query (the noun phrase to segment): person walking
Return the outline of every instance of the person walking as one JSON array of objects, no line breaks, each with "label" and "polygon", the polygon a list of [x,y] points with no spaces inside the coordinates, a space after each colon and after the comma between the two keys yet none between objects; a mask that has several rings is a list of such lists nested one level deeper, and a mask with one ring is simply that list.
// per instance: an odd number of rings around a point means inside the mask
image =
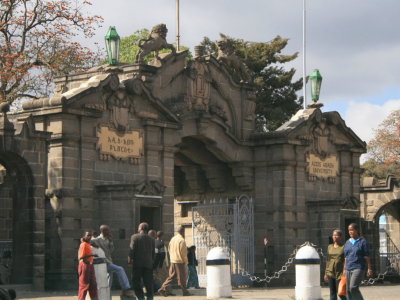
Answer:
[{"label": "person walking", "polygon": [[132,266],[132,285],[138,300],[145,300],[141,281],[142,279],[146,290],[147,300],[153,300],[153,263],[155,255],[155,242],[153,238],[148,235],[149,225],[144,222],[139,224],[137,233],[131,236],[130,249],[128,260],[130,265]]},{"label": "person walking", "polygon": [[360,284],[364,277],[366,269],[367,267],[367,275],[371,277],[373,273],[372,270],[371,260],[369,256],[369,251],[368,247],[367,242],[364,238],[360,237],[359,225],[355,223],[351,223],[348,227],[350,238],[345,244],[344,251],[345,258],[344,267],[344,271],[346,275],[346,280],[347,300],[362,300],[364,299],[359,289]]},{"label": "person walking", "polygon": [[122,289],[122,296],[133,296],[134,294],[132,290],[127,276],[123,267],[113,264],[112,257],[112,253],[115,249],[109,225],[100,225],[100,235],[93,239],[93,244],[94,243],[104,251],[106,257],[108,276],[109,274],[109,286],[111,291],[113,279],[113,273],[116,273],[119,280],[119,283]]},{"label": "person walking", "polygon": [[158,291],[162,296],[168,296],[168,288],[176,275],[177,281],[181,288],[184,296],[191,296],[186,287],[187,279],[187,263],[188,265],[187,248],[186,243],[184,239],[184,226],[179,226],[177,230],[177,234],[172,238],[169,244],[169,248],[170,260],[171,263],[169,271],[169,276],[164,282],[161,287]]},{"label": "person walking", "polygon": [[166,257],[166,253],[165,244],[163,240],[163,234],[162,230],[157,232],[157,237],[155,241],[155,259],[153,265],[153,269],[154,283],[155,291],[158,292],[158,290],[161,286],[162,284],[168,276],[168,270]]},{"label": "person walking", "polygon": [[[343,272],[344,260],[344,246],[342,240],[343,235],[341,230],[335,229],[332,234],[332,239],[333,243],[328,245],[326,266],[324,280],[328,283],[330,290],[330,300],[337,300],[338,286]],[[346,296],[338,296],[342,300],[346,300]]]},{"label": "person walking", "polygon": [[193,245],[192,246],[188,248],[188,270],[189,272],[187,284],[187,288],[193,287],[197,289],[200,289],[198,278],[197,270],[196,267],[198,266],[198,262],[196,258],[196,247],[197,246]]},{"label": "person walking", "polygon": [[93,300],[98,300],[97,286],[93,264],[94,258],[93,260],[94,255],[91,248],[90,241],[92,237],[92,232],[87,230],[82,238],[80,246],[78,252],[78,258],[79,262],[78,269],[79,281],[78,300],[85,300],[86,295],[89,291],[90,298]]}]

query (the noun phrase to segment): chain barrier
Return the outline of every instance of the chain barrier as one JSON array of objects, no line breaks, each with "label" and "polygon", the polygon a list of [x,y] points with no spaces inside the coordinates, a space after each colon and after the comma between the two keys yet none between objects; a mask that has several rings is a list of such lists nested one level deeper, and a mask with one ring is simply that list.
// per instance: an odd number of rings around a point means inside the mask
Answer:
[{"label": "chain barrier", "polygon": [[[270,283],[274,279],[279,279],[282,274],[286,272],[293,263],[295,257],[298,250],[304,246],[310,246],[315,247],[322,260],[325,258],[322,248],[316,248],[316,246],[310,242],[306,242],[301,245],[296,247],[290,255],[288,259],[279,271],[274,272],[270,277],[265,274],[264,278],[259,277],[251,274],[246,271],[242,271],[241,274],[242,276],[247,277],[253,282],[261,283],[265,282],[266,283]],[[400,261],[400,253],[394,257],[390,258],[390,264],[384,273],[380,273],[374,278],[370,278],[361,282],[362,285],[372,285],[379,281],[384,280],[385,277],[391,269],[395,269],[395,260]]]},{"label": "chain barrier", "polygon": [[394,270],[396,265],[396,260],[399,261],[400,261],[400,254],[397,254],[396,256],[389,258],[390,264],[386,269],[384,273],[379,273],[376,277],[367,279],[362,281],[361,284],[362,285],[372,285],[376,283],[378,281],[383,281],[385,277],[386,276],[387,276],[390,270]]},{"label": "chain barrier", "polygon": [[[288,259],[284,265],[282,266],[280,270],[273,273],[273,275],[269,276],[268,277],[265,273],[264,279],[257,276],[251,274],[245,271],[242,271],[241,274],[243,276],[248,277],[251,281],[259,283],[270,283],[271,280],[275,279],[279,279],[282,274],[287,271],[290,266],[292,265],[295,258],[295,256],[298,250],[304,246],[311,246],[315,248],[317,246],[309,242],[305,242],[305,243],[301,245],[296,247],[290,255]],[[323,257],[323,253],[321,248],[317,248],[317,252]]]}]

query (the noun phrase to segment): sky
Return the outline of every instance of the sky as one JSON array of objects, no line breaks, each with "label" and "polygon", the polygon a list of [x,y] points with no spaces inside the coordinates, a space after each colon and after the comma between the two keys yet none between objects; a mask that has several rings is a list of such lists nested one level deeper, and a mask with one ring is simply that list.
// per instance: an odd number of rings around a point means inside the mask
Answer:
[{"label": "sky", "polygon": [[[373,138],[374,130],[392,111],[400,108],[400,0],[306,0],[306,74],[311,74],[313,69],[319,69],[323,79],[320,98],[320,102],[324,104],[321,111],[338,111],[349,127],[363,140],[367,142]],[[220,33],[253,42],[267,42],[279,35],[290,40],[283,54],[299,53],[299,57],[291,64],[285,64],[287,68],[294,67],[298,78],[303,75],[303,0],[180,0],[180,27],[181,45],[189,46],[193,53],[194,46],[200,43],[204,36],[217,40]],[[151,29],[155,24],[166,23],[168,30],[167,42],[171,43],[175,42],[176,30],[176,0],[92,0],[91,13],[101,15],[104,19],[103,27],[98,30],[96,36],[86,43],[98,42],[103,43],[105,34],[109,26],[115,26],[121,37],[129,36],[137,30],[144,28]],[[309,87],[306,94],[310,97]]]}]

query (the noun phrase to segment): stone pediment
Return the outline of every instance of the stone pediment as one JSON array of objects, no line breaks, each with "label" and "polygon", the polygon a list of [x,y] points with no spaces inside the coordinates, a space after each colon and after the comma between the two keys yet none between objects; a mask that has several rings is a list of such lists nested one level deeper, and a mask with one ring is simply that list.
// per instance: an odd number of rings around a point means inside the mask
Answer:
[{"label": "stone pediment", "polygon": [[65,92],[60,94],[55,94],[51,99],[43,99],[42,101],[28,102],[24,104],[24,109],[61,107],[63,111],[80,114],[91,114],[100,116],[105,112],[109,111],[111,116],[111,122],[115,124],[116,129],[123,129],[123,123],[127,122],[129,114],[134,114],[138,117],[144,119],[150,119],[175,123],[179,122],[178,118],[158,99],[153,96],[151,92],[145,85],[141,79],[135,78],[126,79],[121,82],[117,72],[112,73],[104,73],[95,75],[86,80],[82,81],[80,85]]},{"label": "stone pediment", "polygon": [[318,108],[311,108],[309,109],[299,110],[291,119],[276,130],[276,133],[280,135],[286,135],[288,139],[297,140],[302,143],[313,147],[313,151],[321,156],[325,156],[328,154],[330,145],[336,149],[352,149],[357,152],[366,152],[366,143],[357,136],[352,129],[347,126],[345,122],[337,112],[323,112]]}]

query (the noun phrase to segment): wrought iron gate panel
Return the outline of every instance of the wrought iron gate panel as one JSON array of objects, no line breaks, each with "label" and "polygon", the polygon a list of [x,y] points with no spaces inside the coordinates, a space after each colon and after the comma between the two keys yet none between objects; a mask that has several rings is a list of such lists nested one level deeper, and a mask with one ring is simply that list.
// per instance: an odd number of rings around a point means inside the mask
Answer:
[{"label": "wrought iron gate panel", "polygon": [[232,284],[235,286],[243,285],[248,283],[248,279],[242,276],[241,272],[245,270],[252,272],[254,271],[254,229],[253,206],[252,199],[246,196],[241,196],[236,199],[235,203],[229,203],[228,199],[213,200],[200,204],[192,209],[193,244],[196,246],[196,253],[198,261],[198,269],[199,281],[201,286],[206,286],[206,257],[209,251],[215,247],[220,247],[224,248],[230,258],[231,262]]}]

